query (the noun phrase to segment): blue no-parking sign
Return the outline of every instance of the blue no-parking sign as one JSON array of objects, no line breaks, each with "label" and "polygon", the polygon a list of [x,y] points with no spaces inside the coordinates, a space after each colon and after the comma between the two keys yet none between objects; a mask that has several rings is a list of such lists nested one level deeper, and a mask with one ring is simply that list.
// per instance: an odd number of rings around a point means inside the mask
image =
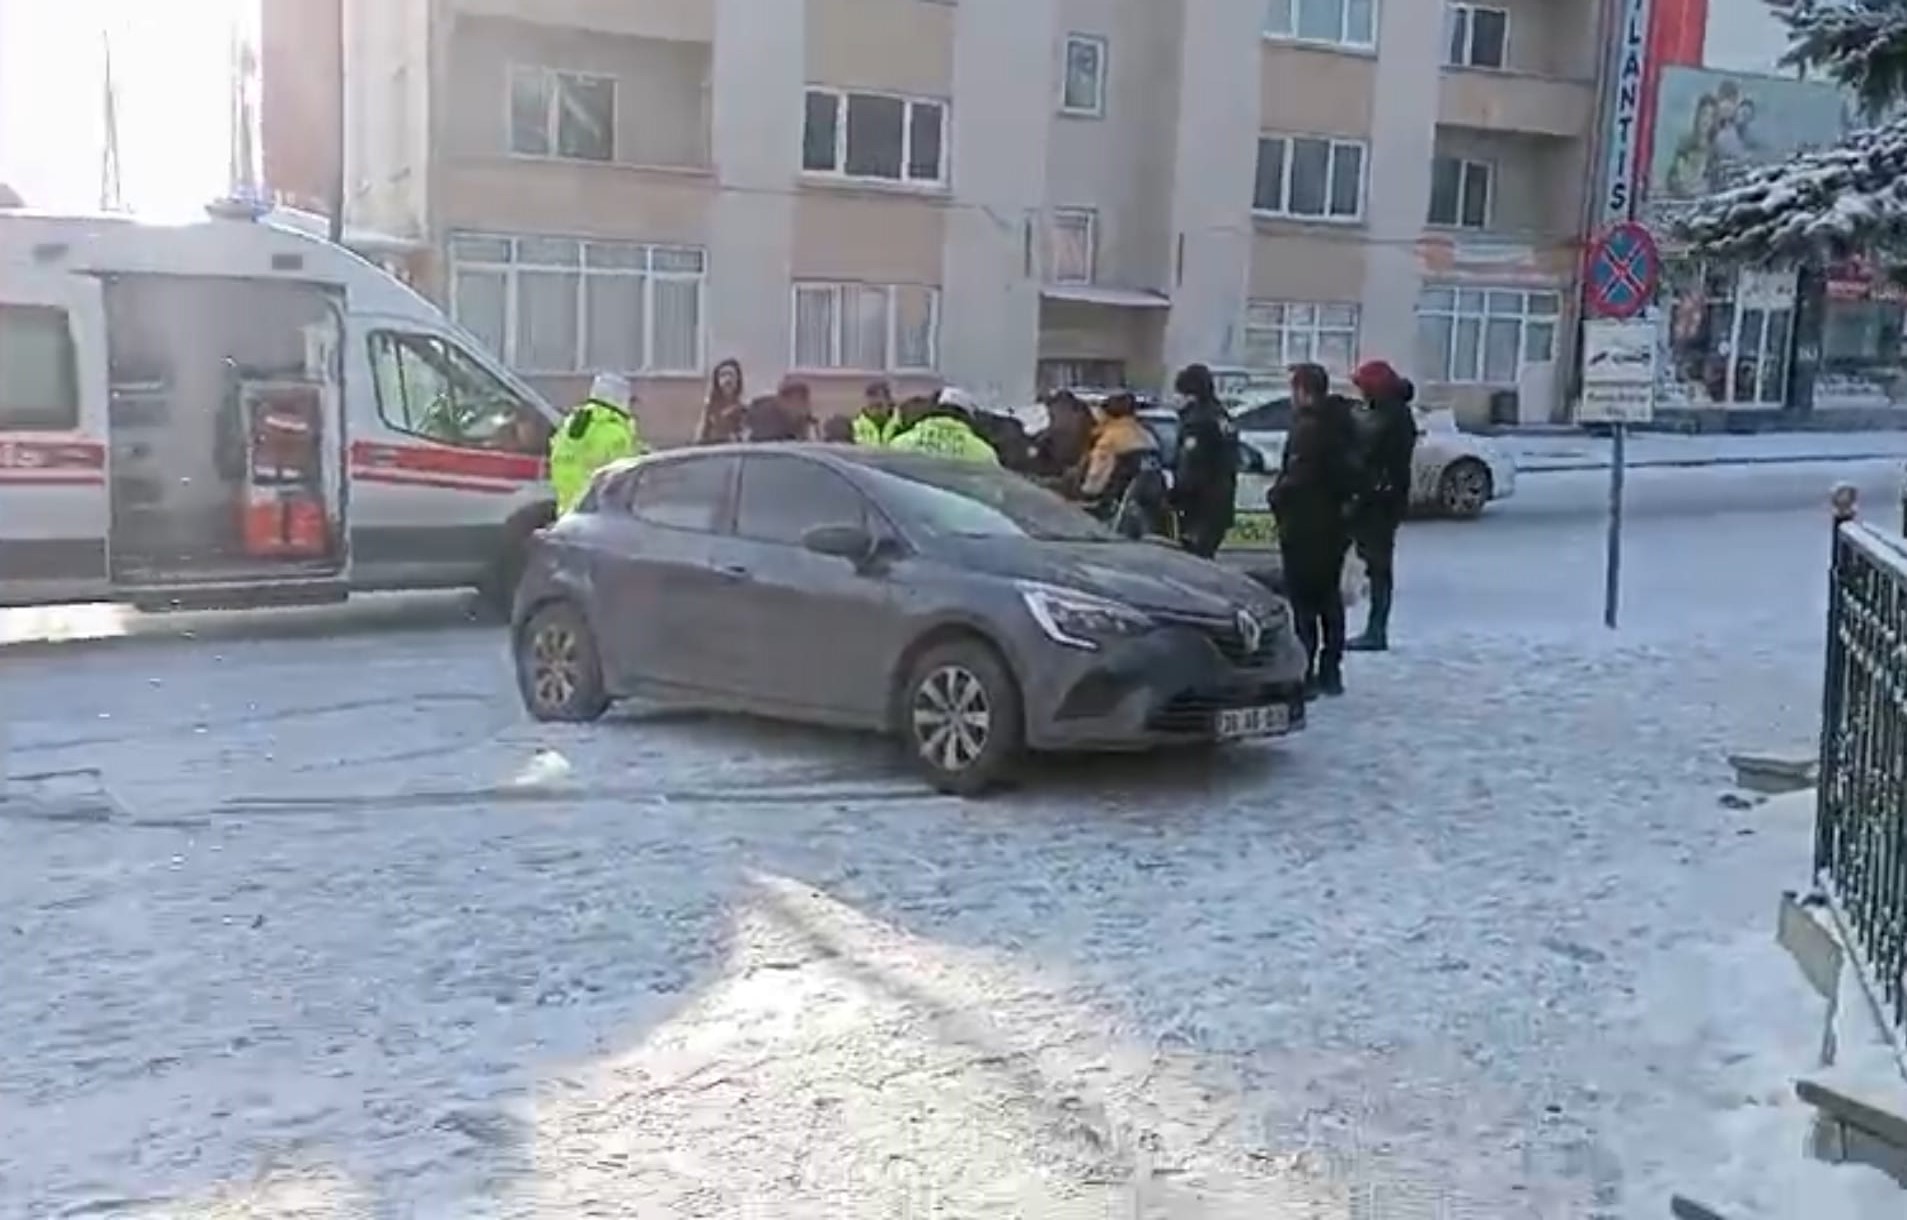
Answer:
[{"label": "blue no-parking sign", "polygon": [[1653,302],[1659,281],[1661,266],[1659,249],[1652,235],[1640,223],[1625,221],[1611,226],[1591,245],[1585,271],[1586,307],[1590,317],[1621,320],[1635,317]]}]

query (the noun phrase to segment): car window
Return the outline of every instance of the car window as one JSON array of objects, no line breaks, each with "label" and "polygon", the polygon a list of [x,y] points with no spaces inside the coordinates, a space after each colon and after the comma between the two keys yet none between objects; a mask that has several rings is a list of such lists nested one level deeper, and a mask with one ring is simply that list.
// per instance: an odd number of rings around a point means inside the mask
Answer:
[{"label": "car window", "polygon": [[550,428],[543,416],[465,352],[441,336],[378,331],[370,340],[379,415],[395,430],[451,446],[541,455],[548,447]]},{"label": "car window", "polygon": [[791,456],[750,456],[743,461],[736,519],[736,534],[758,541],[799,546],[809,530],[826,526],[868,526],[865,498],[847,480],[817,462]]},{"label": "car window", "polygon": [[1116,542],[1123,538],[1073,504],[1019,476],[990,465],[951,462],[888,451],[864,460],[869,476],[880,485],[876,499],[899,520],[929,533],[962,538],[1020,537],[1046,541]]},{"label": "car window", "polygon": [[1261,432],[1288,431],[1291,425],[1292,407],[1291,401],[1287,398],[1263,403],[1234,415],[1234,423],[1241,432]]},{"label": "car window", "polygon": [[0,306],[0,430],[70,430],[78,427],[79,399],[77,360],[66,311],[54,307],[10,305]]},{"label": "car window", "polygon": [[670,528],[709,533],[721,531],[725,525],[735,459],[724,455],[648,464],[639,469],[628,503],[630,514],[646,522]]}]

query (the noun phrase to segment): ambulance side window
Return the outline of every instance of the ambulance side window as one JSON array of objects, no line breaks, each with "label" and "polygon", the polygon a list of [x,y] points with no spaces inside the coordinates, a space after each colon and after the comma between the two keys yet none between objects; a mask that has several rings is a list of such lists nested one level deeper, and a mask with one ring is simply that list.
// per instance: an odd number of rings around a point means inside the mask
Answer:
[{"label": "ambulance side window", "polygon": [[380,331],[369,338],[380,418],[395,430],[451,446],[511,452],[542,454],[548,446],[549,427],[542,415],[467,354],[441,336]]},{"label": "ambulance side window", "polygon": [[79,426],[79,402],[77,356],[65,309],[35,305],[0,305],[0,431],[72,431]]}]

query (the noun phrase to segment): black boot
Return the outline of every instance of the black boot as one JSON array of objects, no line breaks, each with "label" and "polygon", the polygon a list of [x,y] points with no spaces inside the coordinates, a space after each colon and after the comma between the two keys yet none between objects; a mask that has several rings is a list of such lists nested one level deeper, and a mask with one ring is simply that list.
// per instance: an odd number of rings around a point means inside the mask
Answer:
[{"label": "black boot", "polygon": [[1343,695],[1342,663],[1346,644],[1343,606],[1341,602],[1327,610],[1321,622],[1320,643],[1317,664],[1317,690],[1326,697]]},{"label": "black boot", "polygon": [[1393,592],[1390,580],[1374,580],[1372,584],[1370,609],[1366,628],[1363,634],[1347,642],[1347,650],[1355,652],[1388,652],[1388,622],[1392,608]]}]

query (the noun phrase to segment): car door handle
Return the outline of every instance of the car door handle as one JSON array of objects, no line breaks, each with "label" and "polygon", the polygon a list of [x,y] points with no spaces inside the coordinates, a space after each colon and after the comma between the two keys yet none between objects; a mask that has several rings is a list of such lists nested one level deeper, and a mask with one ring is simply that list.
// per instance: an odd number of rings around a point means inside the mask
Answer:
[{"label": "car door handle", "polygon": [[744,580],[749,578],[751,574],[747,567],[737,564],[723,564],[717,566],[717,573],[725,579],[736,580]]}]

